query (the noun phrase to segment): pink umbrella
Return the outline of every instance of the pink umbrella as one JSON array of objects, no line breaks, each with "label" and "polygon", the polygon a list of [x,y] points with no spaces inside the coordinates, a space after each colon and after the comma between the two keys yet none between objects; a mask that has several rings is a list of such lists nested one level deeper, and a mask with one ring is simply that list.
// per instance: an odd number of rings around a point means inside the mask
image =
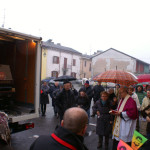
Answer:
[{"label": "pink umbrella", "polygon": [[94,78],[93,79],[93,80],[103,82],[109,82],[116,83],[127,86],[133,85],[138,83],[138,82],[134,76],[127,72],[119,70],[109,70],[105,72],[98,75]]}]

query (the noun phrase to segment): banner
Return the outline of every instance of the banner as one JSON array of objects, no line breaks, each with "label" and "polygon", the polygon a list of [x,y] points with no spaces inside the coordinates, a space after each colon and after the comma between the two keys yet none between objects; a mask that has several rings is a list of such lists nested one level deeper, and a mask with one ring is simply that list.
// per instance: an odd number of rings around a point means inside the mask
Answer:
[{"label": "banner", "polygon": [[137,150],[149,139],[146,138],[141,134],[135,130],[133,135],[131,147],[134,149],[132,150]]},{"label": "banner", "polygon": [[118,142],[117,150],[133,150],[128,144],[121,140],[120,140],[119,144]]}]

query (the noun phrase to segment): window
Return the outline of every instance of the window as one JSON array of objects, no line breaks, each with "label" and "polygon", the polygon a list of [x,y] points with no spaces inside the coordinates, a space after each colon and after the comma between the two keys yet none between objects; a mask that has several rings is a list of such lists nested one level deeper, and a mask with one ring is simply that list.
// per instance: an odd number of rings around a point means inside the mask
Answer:
[{"label": "window", "polygon": [[59,57],[57,56],[53,56],[53,64],[59,64]]},{"label": "window", "polygon": [[56,71],[52,71],[52,75],[50,76],[55,77],[57,78],[58,76],[58,72]]},{"label": "window", "polygon": [[86,62],[85,60],[84,66],[86,67]]},{"label": "window", "polygon": [[64,68],[67,69],[67,58],[64,58]]},{"label": "window", "polygon": [[73,59],[73,66],[76,66],[76,59]]},{"label": "window", "polygon": [[76,74],[77,73],[73,72],[72,71],[71,76],[76,78]]},{"label": "window", "polygon": [[91,64],[90,62],[89,71],[91,71]]},{"label": "window", "polygon": [[84,79],[86,77],[86,73],[84,73]]}]

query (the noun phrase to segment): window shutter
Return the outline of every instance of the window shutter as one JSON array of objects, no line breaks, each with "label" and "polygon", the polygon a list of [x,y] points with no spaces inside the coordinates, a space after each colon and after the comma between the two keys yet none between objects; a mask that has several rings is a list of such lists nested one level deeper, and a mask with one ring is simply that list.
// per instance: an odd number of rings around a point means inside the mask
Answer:
[{"label": "window shutter", "polygon": [[73,66],[76,66],[76,59],[73,59]]},{"label": "window shutter", "polygon": [[[56,77],[58,77],[58,72],[56,72]],[[59,57],[58,56],[58,58],[59,58]]]},{"label": "window shutter", "polygon": [[51,75],[53,78],[53,72],[52,70]]},{"label": "window shutter", "polygon": [[59,57],[57,57],[57,64],[59,64]]},{"label": "window shutter", "polygon": [[86,67],[86,60],[84,66]]},{"label": "window shutter", "polygon": [[52,71],[51,75],[52,73],[52,77],[58,77],[58,72],[56,71]]},{"label": "window shutter", "polygon": [[76,78],[76,73],[75,72],[71,72],[71,76]]}]

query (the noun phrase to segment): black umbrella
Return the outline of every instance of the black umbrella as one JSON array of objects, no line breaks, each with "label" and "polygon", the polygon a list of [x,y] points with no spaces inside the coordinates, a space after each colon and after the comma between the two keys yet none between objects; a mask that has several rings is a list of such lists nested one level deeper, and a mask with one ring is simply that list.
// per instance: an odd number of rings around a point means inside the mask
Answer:
[{"label": "black umbrella", "polygon": [[47,78],[42,80],[42,82],[49,82],[51,80],[57,79],[54,77],[49,77]]},{"label": "black umbrella", "polygon": [[54,79],[54,81],[72,81],[77,79],[71,76],[64,75],[62,76],[57,77],[59,78]]}]

